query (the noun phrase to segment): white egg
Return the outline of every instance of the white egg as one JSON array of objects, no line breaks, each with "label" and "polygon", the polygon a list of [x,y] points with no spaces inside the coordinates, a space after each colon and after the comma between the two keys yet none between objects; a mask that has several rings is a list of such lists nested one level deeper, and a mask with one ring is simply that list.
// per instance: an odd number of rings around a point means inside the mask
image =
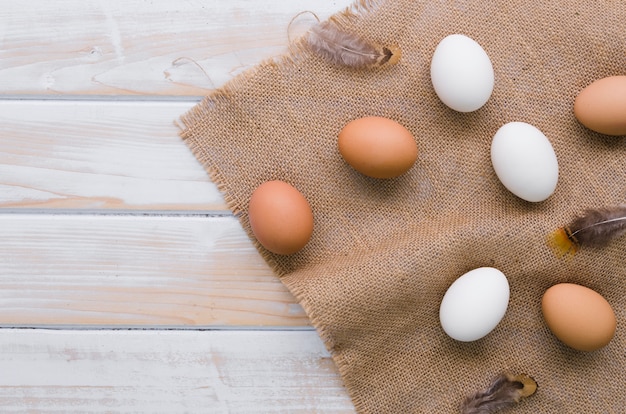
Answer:
[{"label": "white egg", "polygon": [[452,109],[461,112],[472,112],[482,107],[490,98],[494,85],[494,72],[492,64],[486,52],[476,41],[462,34],[454,34],[446,37],[439,43],[434,52],[431,63],[431,80],[436,93],[443,103]]},{"label": "white egg", "polygon": [[558,179],[559,168],[557,158],[551,143],[541,131],[532,125],[522,122],[512,122],[504,125],[498,130],[493,138],[491,146],[491,159],[493,167],[498,178],[507,189],[517,196],[527,201],[534,202],[544,201],[555,191]]},{"label": "white egg", "polygon": [[458,278],[447,290],[440,305],[440,320],[443,330],[455,340],[467,342],[477,340],[485,336],[495,328],[505,315],[508,306],[510,290],[507,279],[503,273],[497,269],[489,267],[481,267],[468,272]]}]

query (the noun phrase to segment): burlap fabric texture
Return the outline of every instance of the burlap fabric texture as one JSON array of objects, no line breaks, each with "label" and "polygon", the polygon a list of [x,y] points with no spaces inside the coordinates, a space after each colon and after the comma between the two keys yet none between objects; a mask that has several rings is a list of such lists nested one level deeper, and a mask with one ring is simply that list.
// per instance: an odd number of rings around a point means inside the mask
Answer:
[{"label": "burlap fabric texture", "polygon": [[[182,118],[183,138],[220,188],[252,239],[246,210],[252,191],[263,182],[276,179],[287,181],[300,190],[311,203],[315,222],[313,237],[303,251],[291,256],[277,256],[257,248],[302,305],[335,360],[358,413],[456,413],[465,395],[485,387],[493,376],[503,371],[528,373],[539,382],[539,391],[512,410],[517,413],[626,413],[626,238],[618,239],[604,249],[583,250],[570,259],[559,259],[545,246],[545,236],[586,208],[620,204],[626,201],[626,139],[593,133],[577,123],[572,110],[575,95],[593,80],[612,75],[626,75],[626,6],[623,2],[563,1],[440,1],[394,0],[376,3],[359,3],[332,18],[344,28],[381,44],[399,44],[404,54],[398,65],[386,69],[358,71],[335,67],[294,45],[293,51],[250,70],[211,95]],[[528,203],[514,196],[499,183],[490,163],[490,142],[498,128],[509,121],[525,121],[539,128],[551,141],[559,160],[560,176],[556,192],[543,203]],[[448,337],[441,329],[438,317],[439,303],[450,284],[465,272],[481,266],[493,266],[504,272],[510,283],[511,297],[506,316],[492,333],[474,343],[460,343]],[[608,346],[596,352],[577,352],[561,344],[545,326],[540,309],[541,294],[550,286],[565,281],[582,284],[602,294],[611,304],[619,321],[616,335]],[[467,34],[483,47],[492,60],[496,78],[494,92],[485,106],[474,113],[458,113],[441,104],[432,87],[428,66],[438,41],[453,33]],[[337,134],[348,121],[370,115],[392,118],[414,133],[420,152],[414,168],[397,179],[381,180],[365,177],[348,166],[337,151]]]}]

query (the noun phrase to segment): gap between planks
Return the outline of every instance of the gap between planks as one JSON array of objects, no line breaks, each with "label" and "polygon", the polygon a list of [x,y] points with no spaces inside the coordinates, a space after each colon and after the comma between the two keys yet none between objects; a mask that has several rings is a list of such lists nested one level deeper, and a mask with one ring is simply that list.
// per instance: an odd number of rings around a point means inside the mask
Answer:
[{"label": "gap between planks", "polygon": [[74,331],[78,332],[85,331],[121,332],[132,331],[188,331],[207,332],[220,331],[263,332],[299,332],[316,331],[314,327],[309,325],[295,326],[249,326],[241,325],[237,326],[231,325],[208,325],[204,326],[196,325],[192,326],[178,325],[56,325],[52,324],[44,325],[20,325],[0,324],[0,330],[23,331],[35,330],[42,331]]},{"label": "gap between planks", "polygon": [[216,217],[234,217],[234,214],[228,210],[127,210],[121,209],[109,210],[105,209],[93,210],[85,209],[81,210],[75,209],[48,209],[26,208],[0,208],[0,216],[5,215],[32,215],[61,216],[91,216],[95,217],[108,216],[117,216],[122,217],[126,216],[135,217],[177,217],[181,218],[188,217],[201,217],[205,218]]},{"label": "gap between planks", "polygon": [[[64,102],[87,103],[93,102],[98,103],[134,102],[139,103],[172,103],[195,104],[199,103],[206,95],[152,95],[148,94],[144,95],[54,95],[36,94],[24,95],[4,94],[0,93],[0,101],[13,102]],[[207,94],[211,92],[207,90]]]}]

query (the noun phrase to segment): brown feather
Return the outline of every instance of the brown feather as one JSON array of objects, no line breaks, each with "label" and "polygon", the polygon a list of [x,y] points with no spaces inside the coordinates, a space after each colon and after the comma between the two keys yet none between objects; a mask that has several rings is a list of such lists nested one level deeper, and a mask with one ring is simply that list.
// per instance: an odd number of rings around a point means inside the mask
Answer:
[{"label": "brown feather", "polygon": [[567,225],[559,228],[549,235],[548,240],[548,244],[557,255],[564,255],[568,253],[575,254],[581,246],[598,247],[606,245],[613,239],[618,237],[626,233],[626,206],[620,206],[607,208],[588,209],[580,215],[576,217]]},{"label": "brown feather", "polygon": [[533,378],[525,374],[513,375],[504,373],[498,376],[494,379],[488,388],[473,395],[468,397],[464,402],[461,409],[461,414],[491,414],[512,406],[519,402],[523,398],[533,395],[537,389],[537,384]]},{"label": "brown feather", "polygon": [[349,67],[357,69],[395,64],[400,59],[400,50],[396,46],[384,47],[372,42],[366,40],[354,34],[343,31],[335,24],[327,21],[314,26],[307,37],[306,43],[311,50],[327,61],[336,65]]}]

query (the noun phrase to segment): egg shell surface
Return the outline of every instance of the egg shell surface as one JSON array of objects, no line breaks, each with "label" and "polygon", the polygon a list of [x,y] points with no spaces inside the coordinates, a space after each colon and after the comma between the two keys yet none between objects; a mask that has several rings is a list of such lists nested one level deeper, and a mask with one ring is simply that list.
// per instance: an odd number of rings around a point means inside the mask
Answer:
[{"label": "egg shell surface", "polygon": [[508,190],[517,196],[527,201],[534,202],[542,202],[554,193],[557,185],[559,172],[558,161],[554,150],[549,140],[540,130],[529,124],[522,122],[511,122],[502,126],[494,135],[491,146],[491,161],[497,177]]},{"label": "egg shell surface", "polygon": [[487,335],[497,326],[504,316],[508,306],[510,291],[508,281],[505,275],[497,269],[489,267],[482,267],[467,272],[454,281],[447,290],[441,303],[439,315],[442,328],[452,338],[459,341],[468,342],[477,340]]},{"label": "egg shell surface", "polygon": [[414,164],[418,155],[418,150],[416,142],[411,132],[401,124],[393,120],[382,117],[371,116],[357,119],[350,122],[343,127],[338,136],[338,149],[344,160],[353,168],[363,174],[375,178],[392,178],[400,176],[409,170]]},{"label": "egg shell surface", "polygon": [[580,285],[569,283],[561,283],[548,288],[542,298],[541,306],[545,322],[554,335],[565,344],[574,349],[582,351],[594,351],[607,345],[613,337],[616,329],[616,318],[612,308],[606,299],[592,289]]},{"label": "egg shell surface", "polygon": [[581,124],[588,128],[601,134],[617,136],[626,135],[626,76],[612,76],[597,80],[586,87],[579,93],[574,102],[574,115]]},{"label": "egg shell surface", "polygon": [[253,233],[259,243],[269,251],[277,254],[286,255],[295,253],[303,248],[308,242],[312,234],[314,221],[311,207],[305,197],[296,188],[285,182],[276,180],[265,182],[255,189],[250,199],[248,211],[250,225]]},{"label": "egg shell surface", "polygon": [[493,67],[490,59],[484,49],[474,40],[462,34],[452,34],[440,41],[433,54],[430,67],[431,79],[435,92],[443,103],[452,109],[461,112],[470,112],[478,110],[487,102],[493,91],[495,79]]}]

